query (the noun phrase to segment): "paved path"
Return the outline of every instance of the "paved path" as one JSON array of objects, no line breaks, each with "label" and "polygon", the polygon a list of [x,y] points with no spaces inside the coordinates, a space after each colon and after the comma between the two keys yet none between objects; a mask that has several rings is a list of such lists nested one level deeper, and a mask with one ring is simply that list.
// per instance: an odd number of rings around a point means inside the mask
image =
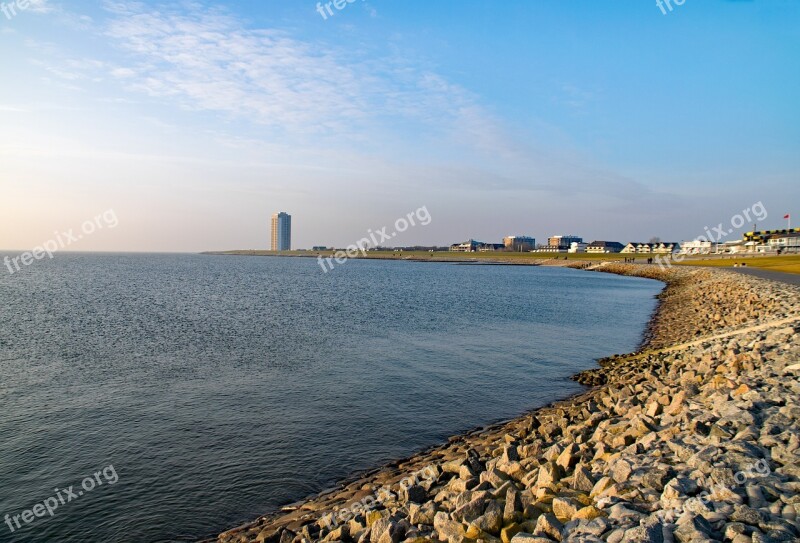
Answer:
[{"label": "paved path", "polygon": [[789,284],[800,286],[800,274],[794,274],[764,269],[752,268],[745,267],[743,268],[728,268],[732,271],[765,279],[769,279]]},{"label": "paved path", "polygon": [[707,336],[687,342],[656,349],[649,349],[623,357],[626,361],[646,357],[652,354],[657,354],[675,352],[715,340],[722,339],[757,331],[763,331],[779,327],[783,327],[800,322],[800,315],[795,315],[781,319],[754,324],[725,332]]}]

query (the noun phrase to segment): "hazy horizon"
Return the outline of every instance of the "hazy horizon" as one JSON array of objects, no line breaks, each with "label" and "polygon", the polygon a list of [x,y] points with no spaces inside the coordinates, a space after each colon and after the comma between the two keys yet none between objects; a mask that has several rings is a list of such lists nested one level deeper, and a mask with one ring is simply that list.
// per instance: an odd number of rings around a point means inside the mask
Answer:
[{"label": "hazy horizon", "polygon": [[[553,234],[577,234],[587,240],[646,241],[655,236],[669,242],[693,239],[760,201],[769,214],[758,228],[784,228],[787,212],[800,218],[800,59],[800,4],[789,1],[688,1],[665,14],[654,2],[435,2],[366,0],[319,13],[316,1],[279,0],[265,5],[240,6],[230,2],[62,2],[35,0],[25,9],[0,13],[0,78],[0,250],[27,250],[113,210],[118,225],[101,227],[69,245],[69,251],[180,252],[270,248],[270,215],[282,210],[292,214],[293,249],[321,245],[343,247],[425,205],[432,219],[428,226],[410,228],[386,245],[447,245],[471,238],[497,243],[505,235],[532,235],[541,243]],[[748,223],[730,236],[751,229]]]}]

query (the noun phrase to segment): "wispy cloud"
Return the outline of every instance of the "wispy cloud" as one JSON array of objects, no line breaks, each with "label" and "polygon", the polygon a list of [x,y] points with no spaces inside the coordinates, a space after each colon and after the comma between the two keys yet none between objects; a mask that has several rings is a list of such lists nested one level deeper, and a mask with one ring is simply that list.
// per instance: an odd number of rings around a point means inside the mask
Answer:
[{"label": "wispy cloud", "polygon": [[168,9],[148,10],[136,3],[116,3],[108,7],[115,16],[106,33],[129,55],[132,65],[114,68],[113,75],[127,79],[129,88],[152,96],[173,99],[186,109],[218,111],[283,129],[323,131],[340,129],[365,117],[370,108],[370,97],[364,88],[364,79],[356,67],[341,63],[333,54],[320,51],[277,30],[245,28],[242,22],[221,8],[206,9],[193,4],[188,11],[175,11]]},{"label": "wispy cloud", "polygon": [[58,10],[58,9],[53,3],[48,0],[28,0],[29,7],[25,10],[34,13],[45,14],[52,13]]},{"label": "wispy cloud", "polygon": [[575,110],[581,110],[591,103],[595,100],[595,93],[581,88],[573,84],[563,84],[561,87],[562,94],[558,96],[557,101]]},{"label": "wispy cloud", "polygon": [[[108,18],[97,29],[108,41],[112,53],[103,60],[59,60],[55,52],[44,66],[51,77],[72,88],[102,81],[129,92],[109,99],[119,104],[145,97],[190,111],[213,112],[245,129],[232,131],[268,144],[287,143],[296,136],[305,143],[325,136],[338,141],[340,153],[351,140],[369,144],[352,155],[355,164],[386,180],[394,179],[392,172],[402,172],[408,184],[470,187],[474,190],[520,190],[562,195],[564,186],[624,202],[664,201],[665,195],[655,193],[640,182],[596,164],[577,151],[544,149],[533,142],[531,131],[495,114],[476,94],[436,72],[418,60],[397,56],[377,57],[302,39],[276,28],[256,28],[223,7],[211,7],[197,2],[162,7],[126,1],[105,3]],[[562,85],[562,103],[579,110],[595,98],[592,93],[573,85]],[[179,121],[151,116],[149,123],[164,131],[178,128]],[[393,142],[429,157],[409,165],[409,153],[397,152]],[[379,161],[373,161],[367,148],[378,140]],[[225,138],[227,147],[240,148],[243,139]],[[458,165],[448,164],[447,155],[458,157]]]},{"label": "wispy cloud", "polygon": [[342,51],[302,41],[278,29],[253,29],[223,8],[207,8],[194,4],[181,11],[169,8],[149,9],[138,3],[117,2],[107,6],[113,16],[106,33],[127,55],[129,64],[115,67],[111,73],[131,90],[175,101],[184,109],[217,111],[248,120],[285,132],[347,134],[357,134],[368,126],[390,127],[397,118],[444,128],[457,125],[463,119],[474,121],[479,112],[475,98],[462,88],[447,81],[436,74],[400,65],[395,59],[373,59],[355,58],[351,51]]}]

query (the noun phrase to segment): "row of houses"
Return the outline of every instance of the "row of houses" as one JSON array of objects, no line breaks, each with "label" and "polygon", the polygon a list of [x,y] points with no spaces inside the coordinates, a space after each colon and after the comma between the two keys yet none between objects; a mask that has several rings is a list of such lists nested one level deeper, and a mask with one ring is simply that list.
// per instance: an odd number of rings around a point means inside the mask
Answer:
[{"label": "row of houses", "polygon": [[669,254],[681,251],[680,250],[680,244],[671,242],[643,243],[638,243],[630,242],[619,252],[626,254]]},{"label": "row of houses", "polygon": [[745,253],[756,254],[769,254],[800,253],[800,228],[764,231],[754,231],[745,233],[742,239],[723,242],[715,242],[702,239],[684,242],[679,253],[688,255],[701,254],[741,254]]},{"label": "row of houses", "polygon": [[614,241],[596,240],[590,243],[584,243],[581,238],[563,236],[561,238],[567,238],[571,240],[568,246],[551,242],[548,246],[538,248],[535,252],[573,253],[606,254],[620,253],[625,254],[668,254],[679,251],[680,246],[678,243],[667,242],[649,243],[642,243],[632,242],[625,245],[619,242]]},{"label": "row of houses", "polygon": [[658,254],[665,254],[676,252],[680,246],[676,243],[631,243],[624,245],[615,241],[609,241],[597,240],[590,243],[584,243],[581,237],[569,235],[567,236],[553,236],[548,239],[548,244],[537,246],[535,238],[528,236],[508,236],[504,238],[502,244],[487,243],[471,239],[465,242],[451,245],[449,251],[454,252],[480,252],[503,251],[549,253],[584,253],[607,254],[613,253]]},{"label": "row of houses", "polygon": [[449,250],[453,252],[477,252],[504,251],[550,253],[570,253],[642,255],[701,254],[774,253],[800,253],[800,228],[791,229],[747,232],[740,241],[714,242],[701,239],[681,242],[630,242],[625,245],[615,241],[596,240],[586,244],[581,237],[573,235],[558,235],[549,237],[546,245],[536,245],[535,237],[519,235],[504,237],[502,243],[486,243],[471,239],[465,242],[451,245]]}]

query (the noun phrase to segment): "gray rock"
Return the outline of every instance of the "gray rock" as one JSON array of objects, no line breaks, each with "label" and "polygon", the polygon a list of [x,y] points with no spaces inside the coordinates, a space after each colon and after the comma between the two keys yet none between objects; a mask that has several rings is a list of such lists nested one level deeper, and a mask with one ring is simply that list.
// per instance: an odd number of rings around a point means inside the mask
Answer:
[{"label": "gray rock", "polygon": [[486,499],[483,496],[476,498],[460,507],[453,512],[453,516],[454,518],[468,523],[473,521],[483,514],[486,503]]},{"label": "gray rock", "polygon": [[503,518],[506,523],[509,523],[517,520],[521,513],[523,508],[519,491],[512,487],[507,490]]},{"label": "gray rock", "polygon": [[555,484],[557,482],[562,478],[561,468],[554,462],[547,462],[540,467],[538,472],[537,485],[540,488]]},{"label": "gray rock", "polygon": [[627,507],[624,504],[618,503],[609,508],[608,512],[610,520],[615,520],[617,523],[638,524],[646,515]]},{"label": "gray rock", "polygon": [[465,530],[462,524],[459,522],[449,519],[446,513],[439,511],[441,512],[436,513],[434,520],[434,528],[438,535],[439,541],[446,541],[449,543],[463,543],[465,536]]},{"label": "gray rock", "polygon": [[624,540],[628,543],[664,543],[663,526],[659,519],[653,517],[649,517],[642,520],[640,526],[626,530]]},{"label": "gray rock", "polygon": [[553,543],[552,539],[545,537],[537,536],[527,533],[519,532],[510,539],[511,543]]},{"label": "gray rock", "polygon": [[545,513],[538,518],[534,532],[534,535],[546,536],[556,541],[561,541],[562,537],[561,531],[563,527],[562,523],[551,513]]},{"label": "gray rock", "polygon": [[631,463],[623,459],[619,459],[611,467],[611,476],[615,482],[620,483],[627,482],[631,475],[632,471],[632,467]]},{"label": "gray rock", "polygon": [[759,511],[744,505],[739,505],[734,508],[734,512],[730,517],[731,522],[739,522],[753,526],[759,526],[759,524],[765,520],[765,515]]},{"label": "gray rock", "polygon": [[592,520],[587,520],[583,519],[574,521],[565,526],[564,530],[569,532],[571,534],[584,534],[599,537],[607,531],[609,527],[608,521],[605,518],[599,517]]},{"label": "gray rock", "polygon": [[675,539],[681,543],[690,543],[699,539],[717,539],[716,534],[711,524],[702,517],[697,515],[690,514],[679,521],[679,525],[674,534]]},{"label": "gray rock", "polygon": [[591,472],[583,466],[579,465],[574,471],[572,483],[572,488],[586,492],[591,492],[596,482],[593,478]]},{"label": "gray rock", "polygon": [[552,507],[553,513],[557,518],[563,522],[570,521],[581,507],[583,506],[571,498],[563,497],[555,497],[552,502]]}]

